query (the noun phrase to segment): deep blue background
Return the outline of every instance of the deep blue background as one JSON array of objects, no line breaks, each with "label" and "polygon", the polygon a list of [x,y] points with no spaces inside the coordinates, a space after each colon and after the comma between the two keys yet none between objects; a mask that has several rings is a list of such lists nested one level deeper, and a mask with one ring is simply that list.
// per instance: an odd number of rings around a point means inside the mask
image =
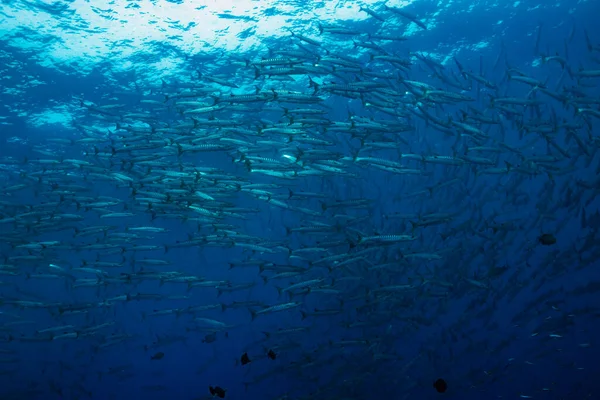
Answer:
[{"label": "deep blue background", "polygon": [[[581,290],[600,279],[597,247],[583,255],[577,252],[599,225],[581,226],[582,208],[589,217],[598,211],[598,188],[583,191],[574,181],[598,182],[598,121],[591,118],[592,127],[579,130],[594,155],[589,163],[573,141],[569,146],[571,158],[558,164],[561,168],[574,167],[572,172],[556,176],[552,196],[546,196],[549,176],[478,176],[469,168],[428,167],[433,177],[400,177],[371,168],[351,168],[360,178],[306,178],[294,183],[294,190],[326,193],[330,199],[370,198],[375,202],[368,211],[354,213],[370,217],[356,228],[365,232],[410,233],[410,225],[384,219],[390,213],[458,212],[460,216],[452,224],[422,229],[418,249],[448,250],[442,262],[410,264],[419,272],[428,271],[457,284],[447,299],[419,297],[408,309],[391,309],[384,305],[373,315],[356,315],[362,300],[337,303],[329,297],[307,296],[301,309],[344,307],[340,316],[301,319],[299,308],[253,320],[245,308],[203,312],[201,316],[220,320],[234,327],[218,334],[215,343],[202,343],[205,333],[185,330],[193,325],[188,317],[161,316],[142,319],[142,312],[196,305],[255,300],[271,305],[286,301],[274,287],[293,284],[295,280],[264,283],[254,266],[228,270],[228,263],[249,256],[240,250],[211,247],[174,249],[142,255],[172,261],[171,266],[162,268],[234,283],[257,281],[253,289],[218,296],[212,288],[187,289],[185,284],[150,281],[134,286],[116,284],[100,288],[71,288],[67,280],[34,280],[22,275],[1,277],[0,296],[32,301],[75,303],[101,300],[129,293],[159,293],[165,296],[188,295],[189,299],[116,303],[112,308],[97,308],[84,316],[59,316],[44,310],[23,310],[0,302],[1,324],[20,319],[30,322],[2,328],[0,380],[4,398],[116,398],[207,398],[209,384],[224,387],[230,399],[275,399],[289,392],[290,399],[305,398],[321,389],[314,398],[356,399],[485,399],[500,398],[573,399],[598,398],[598,290]],[[587,47],[582,30],[599,46],[598,5],[591,1],[580,4],[510,3],[480,2],[470,14],[471,1],[442,6],[432,2],[413,3],[407,11],[435,24],[426,32],[419,31],[405,43],[384,45],[391,54],[421,52],[450,57],[444,65],[458,75],[453,56],[468,70],[478,72],[481,64],[486,78],[499,84],[504,95],[524,98],[531,88],[506,81],[507,64],[554,86],[564,72],[557,64],[542,65],[534,50],[538,26],[542,25],[540,51],[567,56],[571,69],[600,69]],[[8,32],[0,41],[3,70],[1,105],[5,124],[0,133],[0,163],[6,166],[0,178],[7,186],[30,181],[24,176],[40,168],[22,160],[42,158],[34,149],[63,150],[46,138],[80,138],[72,126],[55,124],[33,128],[28,118],[58,104],[74,104],[73,97],[82,94],[88,103],[125,103],[134,111],[141,96],[132,83],[160,91],[160,81],[138,78],[142,73],[110,72],[110,59],[84,77],[74,70],[67,74],[39,66],[31,52],[9,45],[8,37],[19,34],[38,42],[51,39],[31,32]],[[235,197],[236,206],[260,209],[239,224],[239,232],[282,242],[292,249],[315,244],[312,235],[285,236],[285,228],[303,225],[305,217],[241,195]],[[60,325],[86,326],[114,321],[101,335],[131,334],[131,340],[98,351],[97,338],[34,343],[10,340],[10,336],[31,336],[37,330]],[[417,130],[400,152],[451,155],[454,141],[414,118]],[[163,244],[186,240],[196,225],[165,220],[151,221],[147,214],[108,223],[121,228],[152,224],[171,230],[141,244]],[[222,153],[186,156],[186,161],[215,167],[256,182],[276,182],[268,177],[255,177]],[[505,143],[516,148],[532,142],[525,155],[547,154],[545,141],[536,133],[521,138],[509,121],[505,120]],[[372,116],[359,102],[333,96],[326,101],[331,119],[346,121],[348,109],[364,117]],[[454,177],[461,178],[463,190],[447,189],[425,197],[403,200],[401,196]],[[478,278],[492,263],[509,267],[508,273],[490,281],[491,289],[477,289],[465,283],[464,278]],[[78,267],[83,259],[93,259],[94,253],[61,251],[51,256],[59,265]],[[29,188],[9,196],[0,192],[0,202],[36,204],[46,201]],[[142,49],[134,61],[139,69],[173,48],[159,42],[151,49]],[[497,221],[515,220],[518,228],[501,237],[484,230],[495,214]],[[109,183],[97,183],[93,194],[128,199],[129,191]],[[265,332],[300,325],[310,328],[299,335],[262,341]],[[252,69],[219,68],[218,73],[231,74],[252,92]],[[415,62],[409,79],[440,85],[423,63]],[[210,54],[189,56],[189,77],[200,65],[215,72]],[[502,205],[519,179],[526,179],[517,189],[529,198],[515,207]],[[548,99],[559,120],[581,121],[570,108]],[[348,29],[376,32],[380,22],[370,20],[344,24]],[[109,127],[80,109],[71,108],[78,123]],[[367,339],[368,345],[338,349],[329,340]],[[558,244],[541,248],[535,239],[543,232],[555,233]],[[73,241],[71,230],[41,236],[35,240]],[[264,40],[271,49],[292,48],[288,37]],[[437,395],[431,383],[441,376],[450,384],[447,394]],[[343,323],[372,320],[371,328],[348,330]],[[323,36],[324,47],[336,53],[339,37]],[[81,145],[66,149],[63,158],[83,158]],[[598,79],[586,81],[588,96],[599,97]],[[345,136],[339,135],[335,151],[351,155]],[[372,289],[387,283],[370,274],[362,284]],[[18,254],[4,239],[0,249],[3,258]],[[478,102],[470,105],[482,111],[490,105],[484,90]],[[176,337],[175,343],[154,347],[151,343],[164,336]],[[255,59],[268,55],[263,47],[254,53],[230,56]],[[369,261],[378,264],[396,257],[388,253],[374,255]],[[87,213],[84,225],[106,224],[93,213]],[[236,362],[246,350],[254,362],[243,367]],[[292,90],[306,90],[306,78],[297,85],[276,83]],[[320,211],[319,202],[312,200],[294,204]],[[278,358],[274,361],[263,358],[268,348],[277,348]],[[0,236],[10,235],[11,224],[0,224]],[[396,151],[373,155],[398,161]],[[520,160],[504,153],[499,157],[516,165]],[[263,258],[284,264],[285,254]],[[560,88],[578,85],[568,75]],[[149,358],[159,350],[166,354],[162,361]],[[443,242],[439,235],[461,226]],[[388,360],[372,359],[377,352],[388,354]],[[250,116],[277,120],[275,113]],[[447,107],[441,112],[456,116],[456,107]],[[26,83],[35,78],[45,85],[31,87]],[[331,222],[332,214],[327,213],[315,220]],[[294,30],[318,39],[316,31]],[[565,132],[557,133],[556,141],[565,144]],[[23,271],[39,267],[26,264]],[[403,23],[394,34],[403,34]],[[535,223],[541,213],[545,221]]]}]

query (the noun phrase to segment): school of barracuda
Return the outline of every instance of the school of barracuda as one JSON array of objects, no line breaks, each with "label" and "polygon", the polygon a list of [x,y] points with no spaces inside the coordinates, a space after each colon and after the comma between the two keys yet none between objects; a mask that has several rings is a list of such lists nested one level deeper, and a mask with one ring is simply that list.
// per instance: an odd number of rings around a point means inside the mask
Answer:
[{"label": "school of barracuda", "polygon": [[[377,23],[395,20],[378,34],[365,35],[341,25],[319,25],[318,32],[291,31],[289,39],[253,57],[223,53],[210,63],[190,67],[194,77],[158,77],[154,87],[131,86],[130,93],[108,94],[104,103],[76,99],[84,113],[72,121],[76,136],[39,139],[26,160],[1,153],[5,183],[0,192],[1,260],[0,375],[24,381],[2,398],[32,398],[42,393],[71,398],[97,398],[87,387],[95,379],[117,388],[136,376],[131,356],[159,364],[168,360],[170,347],[196,341],[211,347],[230,340],[241,330],[242,362],[219,358],[186,360],[198,386],[187,398],[229,397],[235,387],[201,378],[206,370],[222,362],[228,368],[246,368],[238,389],[254,399],[259,385],[264,399],[360,399],[355,393],[381,381],[392,382],[394,399],[413,398],[405,394],[439,375],[449,375],[464,354],[481,352],[480,366],[471,365],[452,380],[466,392],[481,390],[535,364],[556,360],[568,364],[569,353],[589,351],[594,333],[581,334],[568,352],[557,350],[583,319],[598,315],[600,307],[563,308],[565,298],[597,294],[600,282],[582,282],[568,289],[552,283],[597,265],[600,217],[595,201],[600,191],[599,121],[600,42],[577,25],[566,41],[585,40],[589,58],[584,66],[572,65],[560,46],[544,53],[532,42],[541,63],[538,76],[530,76],[511,65],[509,50],[504,50],[493,64],[474,71],[455,58],[443,64],[416,51],[402,57],[385,49],[411,39],[397,33],[408,22],[426,29],[425,20],[392,7],[362,8]],[[26,372],[38,386],[27,386],[18,356],[24,347],[54,355],[37,370]],[[85,369],[90,376],[74,381],[44,380],[44,370],[75,371]],[[550,380],[526,393],[503,393],[508,398],[550,398],[554,383]],[[128,355],[121,363],[99,371],[93,361],[107,353],[117,360],[119,352]],[[506,358],[498,355],[518,341],[529,341],[530,353]],[[286,378],[292,382],[286,393],[270,393],[263,383]],[[159,392],[169,390],[158,375],[145,390]],[[560,236],[570,223],[582,232],[578,238]],[[75,345],[77,357],[61,359],[60,349]],[[349,52],[331,51],[323,43],[334,40]],[[273,301],[267,303],[254,297],[256,292],[271,292]],[[472,332],[487,331],[484,341],[470,341]],[[502,81],[488,78],[491,71],[505,70]],[[403,340],[422,343],[421,348],[402,348]],[[48,292],[27,290],[34,283],[48,288]],[[534,299],[525,304],[518,299],[525,292]],[[227,264],[210,262],[217,257],[229,259]],[[219,75],[219,65],[235,72]]]}]

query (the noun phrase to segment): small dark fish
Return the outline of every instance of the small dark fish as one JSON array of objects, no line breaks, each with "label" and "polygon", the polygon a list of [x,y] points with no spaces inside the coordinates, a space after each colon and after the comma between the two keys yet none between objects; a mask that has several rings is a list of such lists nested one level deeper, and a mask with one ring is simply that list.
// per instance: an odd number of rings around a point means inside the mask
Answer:
[{"label": "small dark fish", "polygon": [[545,233],[538,237],[538,240],[540,244],[545,245],[551,245],[556,244],[557,241],[555,237],[551,234]]},{"label": "small dark fish", "polygon": [[446,392],[447,388],[447,384],[442,378],[438,379],[433,383],[433,387],[435,388],[438,393],[442,393]]},{"label": "small dark fish", "polygon": [[206,335],[202,341],[202,343],[211,343],[217,340],[217,335],[215,331],[214,333],[208,334]]},{"label": "small dark fish", "polygon": [[267,354],[268,358],[272,359],[270,360],[275,360],[277,356],[275,352],[273,350],[269,350]]},{"label": "small dark fish", "polygon": [[241,357],[241,359],[240,360],[242,365],[245,365],[251,362],[251,361],[247,353],[244,353]]},{"label": "small dark fish", "polygon": [[151,355],[151,360],[159,360],[163,358],[165,354],[162,352],[157,352],[157,353],[152,356]]},{"label": "small dark fish", "polygon": [[226,390],[225,390],[218,386],[215,387],[209,386],[209,390],[212,396],[215,397],[224,398]]}]

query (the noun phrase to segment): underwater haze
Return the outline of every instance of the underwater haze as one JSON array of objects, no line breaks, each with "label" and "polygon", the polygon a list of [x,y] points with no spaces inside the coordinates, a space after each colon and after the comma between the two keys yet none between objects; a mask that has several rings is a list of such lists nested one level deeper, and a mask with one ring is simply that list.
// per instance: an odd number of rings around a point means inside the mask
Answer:
[{"label": "underwater haze", "polygon": [[379,1],[1,0],[0,17],[0,399],[38,400],[73,399],[386,400],[599,399],[600,345],[600,7],[599,1],[401,0]]}]

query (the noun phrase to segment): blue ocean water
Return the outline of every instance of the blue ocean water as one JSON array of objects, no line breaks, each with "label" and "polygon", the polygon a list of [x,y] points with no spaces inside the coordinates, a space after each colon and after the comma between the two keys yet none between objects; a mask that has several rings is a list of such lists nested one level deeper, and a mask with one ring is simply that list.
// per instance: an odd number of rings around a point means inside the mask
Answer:
[{"label": "blue ocean water", "polygon": [[598,395],[599,240],[600,146],[600,38],[597,2],[401,1],[378,2],[192,1],[20,1],[0,4],[0,353],[1,399],[255,399],[595,399]]}]

